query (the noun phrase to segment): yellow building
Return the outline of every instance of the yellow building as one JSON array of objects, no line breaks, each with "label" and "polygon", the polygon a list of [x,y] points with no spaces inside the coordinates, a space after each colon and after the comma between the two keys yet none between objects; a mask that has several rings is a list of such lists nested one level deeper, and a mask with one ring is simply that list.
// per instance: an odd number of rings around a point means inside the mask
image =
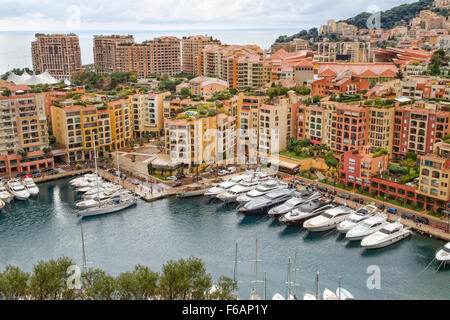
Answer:
[{"label": "yellow building", "polygon": [[164,92],[162,93],[140,94],[131,95],[130,100],[132,132],[135,137],[140,137],[147,133],[154,132],[158,135],[162,134],[164,126],[164,99],[168,96],[170,96],[170,92]]},{"label": "yellow building", "polygon": [[394,120],[395,110],[394,106],[388,108],[376,107],[369,107],[369,131],[368,140],[370,145],[383,148],[388,150],[390,156],[392,153],[392,148],[394,125]]},{"label": "yellow building", "polygon": [[420,172],[418,193],[448,203],[450,200],[450,143],[440,142],[435,145],[434,153],[420,156]]},{"label": "yellow building", "polygon": [[52,118],[52,130],[57,142],[61,147],[67,151],[62,160],[68,163],[84,161],[93,159],[93,132],[95,133],[96,145],[99,157],[106,157],[106,152],[122,148],[126,146],[126,141],[131,139],[131,133],[128,102],[124,100],[109,102],[106,106],[99,107],[95,106],[79,106],[77,105],[65,107],[51,106]]}]

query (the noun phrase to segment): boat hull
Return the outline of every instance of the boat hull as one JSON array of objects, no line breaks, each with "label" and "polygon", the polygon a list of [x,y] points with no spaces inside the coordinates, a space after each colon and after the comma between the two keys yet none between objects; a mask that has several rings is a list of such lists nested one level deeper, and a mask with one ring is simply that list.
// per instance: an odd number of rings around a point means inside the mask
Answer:
[{"label": "boat hull", "polygon": [[383,248],[396,243],[410,236],[411,234],[411,232],[407,231],[409,232],[402,233],[402,234],[390,239],[383,241],[379,243],[371,244],[365,244],[361,243],[361,246],[365,248],[366,249],[376,249]]},{"label": "boat hull", "polygon": [[133,202],[129,202],[122,204],[120,204],[116,206],[103,208],[99,208],[96,210],[89,209],[87,210],[82,210],[76,213],[80,216],[83,217],[97,216],[100,215],[108,214],[120,211],[132,206],[136,205],[136,201],[131,201]]}]

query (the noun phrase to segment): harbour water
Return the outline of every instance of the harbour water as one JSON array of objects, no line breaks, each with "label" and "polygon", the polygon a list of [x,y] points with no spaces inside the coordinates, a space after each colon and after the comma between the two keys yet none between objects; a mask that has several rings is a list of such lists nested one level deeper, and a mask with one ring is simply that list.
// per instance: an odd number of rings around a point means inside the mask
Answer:
[{"label": "harbour water", "polygon": [[[286,296],[286,284],[288,257],[294,258],[296,247],[299,251],[296,294],[300,296],[307,292],[314,293],[316,271],[320,271],[320,288],[337,289],[339,276],[342,276],[342,285],[360,299],[450,299],[450,268],[442,268],[436,273],[436,264],[421,273],[433,258],[436,250],[445,244],[441,241],[417,234],[392,246],[383,249],[368,251],[361,248],[358,243],[348,243],[335,231],[323,233],[310,234],[297,228],[285,228],[269,217],[245,217],[237,213],[234,207],[200,197],[187,199],[170,198],[148,203],[140,201],[137,206],[115,214],[83,219],[83,223],[88,267],[97,267],[115,275],[131,269],[136,264],[144,264],[157,272],[167,260],[194,256],[202,259],[215,280],[220,274],[233,277],[235,241],[239,242],[238,261],[238,274],[241,299],[248,299],[254,281],[255,238],[258,234],[259,248],[258,280],[263,280],[263,272],[267,271],[267,296],[271,297],[276,291]],[[76,192],[67,184],[69,178],[40,184],[40,197],[24,201],[13,201],[0,212],[0,270],[8,264],[17,265],[27,271],[32,271],[33,264],[40,260],[68,256],[82,266],[80,222],[75,213]],[[369,290],[367,286],[367,267],[376,265],[381,270],[381,289]],[[264,294],[262,281],[258,284],[259,294]]]}]

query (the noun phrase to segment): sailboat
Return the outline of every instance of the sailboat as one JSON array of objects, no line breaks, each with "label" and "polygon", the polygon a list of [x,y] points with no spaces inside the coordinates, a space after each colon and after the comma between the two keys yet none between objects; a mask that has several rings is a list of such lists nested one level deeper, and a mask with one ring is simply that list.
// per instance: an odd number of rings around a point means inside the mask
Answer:
[{"label": "sailboat", "polygon": [[319,288],[319,273],[317,270],[316,277],[316,293],[317,294],[313,295],[309,293],[308,293],[304,295],[304,300],[318,300],[320,299]]},{"label": "sailboat", "polygon": [[[113,199],[108,202],[103,202],[99,201],[97,206],[90,207],[83,210],[77,211],[77,214],[82,217],[95,216],[100,215],[117,212],[125,209],[136,204],[136,197],[129,197],[124,199],[121,194],[120,199]],[[92,136],[93,136],[94,152],[95,174],[97,178],[96,180],[97,194],[97,199],[100,199],[99,193],[98,172],[97,160],[96,147],[95,137],[93,131]],[[120,183],[120,175],[119,177],[119,185]]]}]

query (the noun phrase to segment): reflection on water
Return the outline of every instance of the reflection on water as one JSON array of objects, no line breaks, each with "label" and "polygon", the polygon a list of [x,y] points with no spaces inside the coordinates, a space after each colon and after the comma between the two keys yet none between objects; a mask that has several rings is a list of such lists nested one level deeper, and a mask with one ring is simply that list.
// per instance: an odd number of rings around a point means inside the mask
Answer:
[{"label": "reflection on water", "polygon": [[[138,206],[115,214],[83,219],[88,266],[101,268],[114,275],[130,269],[137,263],[148,265],[152,270],[159,271],[162,264],[170,259],[193,256],[203,259],[209,272],[216,278],[221,275],[233,276],[235,241],[239,242],[238,261],[238,275],[241,298],[247,299],[254,279],[255,235],[259,238],[258,277],[261,281],[265,270],[267,274],[267,293],[270,298],[277,291],[285,295],[288,256],[293,258],[298,247],[297,295],[301,296],[307,292],[314,292],[315,271],[320,271],[320,287],[335,290],[341,275],[344,287],[352,292],[356,298],[375,299],[450,299],[450,278],[449,267],[436,272],[437,264],[422,272],[434,256],[435,251],[445,243],[417,234],[392,246],[376,250],[365,250],[360,247],[359,241],[349,242],[335,230],[314,233],[298,228],[287,228],[276,220],[267,216],[246,217],[236,212],[235,207],[201,197],[184,199],[165,199],[149,203],[139,201]],[[40,197],[23,201],[15,201],[5,206],[0,215],[0,269],[9,264],[18,265],[29,272],[38,260],[68,256],[78,263],[82,264],[80,220],[74,213],[74,201],[79,197],[64,180],[40,184]],[[367,290],[366,283],[368,277],[367,268],[372,265],[380,266],[382,290]],[[263,285],[259,285],[261,295]]]}]

